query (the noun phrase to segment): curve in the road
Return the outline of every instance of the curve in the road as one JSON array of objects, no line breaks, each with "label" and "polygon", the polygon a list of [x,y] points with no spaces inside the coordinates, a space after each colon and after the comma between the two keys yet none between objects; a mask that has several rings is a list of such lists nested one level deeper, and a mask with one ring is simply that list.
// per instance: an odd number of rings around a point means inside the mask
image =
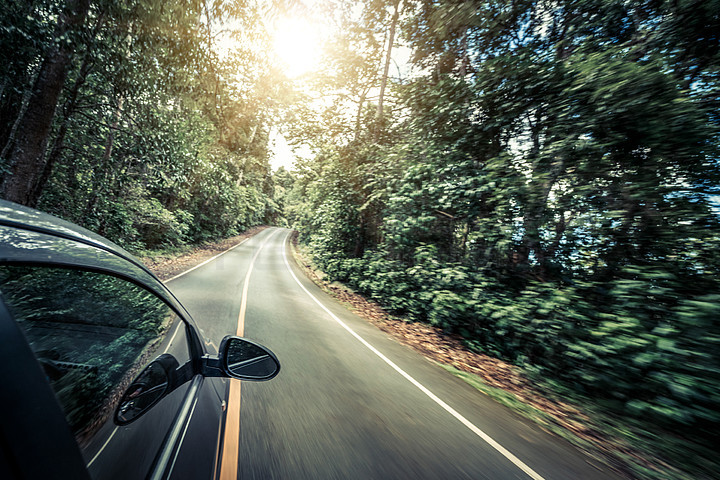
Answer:
[{"label": "curve in the road", "polygon": [[283,243],[282,254],[287,270],[300,288],[323,310],[336,322],[367,348],[376,355],[397,372],[465,426],[496,450],[527,475],[534,480],[545,480],[545,479],[496,441],[472,423],[410,375],[403,370],[378,350],[353,330],[332,312],[310,292],[302,284],[292,270],[289,264],[286,253],[286,243],[289,236],[288,233]]}]

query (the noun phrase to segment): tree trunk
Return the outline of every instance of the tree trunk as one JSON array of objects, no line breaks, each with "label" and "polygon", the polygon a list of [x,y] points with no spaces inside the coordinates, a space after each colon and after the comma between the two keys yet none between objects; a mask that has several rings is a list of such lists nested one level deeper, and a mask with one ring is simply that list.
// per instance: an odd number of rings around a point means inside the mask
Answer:
[{"label": "tree trunk", "polygon": [[69,35],[82,26],[89,10],[90,0],[68,0],[65,10],[60,17],[54,42],[42,64],[25,111],[18,124],[17,137],[7,151],[9,171],[0,185],[0,193],[5,199],[26,205],[30,204],[38,183],[42,177],[45,166],[45,152],[59,98],[66,79],[73,52],[73,44],[67,41]]},{"label": "tree trunk", "polygon": [[377,115],[378,121],[381,121],[383,117],[383,101],[388,77],[392,51],[393,48],[396,30],[401,4],[401,0],[395,0],[394,12],[390,26],[388,47],[387,49],[383,75],[381,79],[381,83],[377,111]]},{"label": "tree trunk", "polygon": [[[31,88],[36,79],[39,68],[38,62],[42,57],[42,51],[35,54],[27,52],[23,55],[18,56],[15,52],[3,52],[7,63],[2,65],[5,80],[0,91],[0,145],[3,146],[0,158],[6,159],[6,148],[11,142],[17,129],[17,123],[24,113],[27,102],[30,96]],[[26,1],[22,2],[13,2],[13,18],[6,18],[12,23],[14,19],[20,19],[33,16],[36,5],[31,2]],[[19,40],[18,30],[9,36]],[[8,61],[10,56],[12,60]]]},{"label": "tree trunk", "polygon": [[365,90],[362,94],[358,103],[358,108],[356,118],[354,134],[354,140],[357,142],[359,138],[361,124],[362,118],[362,112],[366,98],[367,94],[369,90]]},{"label": "tree trunk", "polygon": [[103,157],[103,165],[110,165],[115,136],[116,132],[119,127],[122,116],[124,101],[123,96],[118,98],[117,106],[113,115],[113,119],[106,142]]},{"label": "tree trunk", "polygon": [[[113,114],[113,120],[108,133],[104,147],[104,151],[100,165],[93,173],[93,184],[91,189],[91,193],[86,206],[84,218],[90,218],[94,215],[94,211],[98,200],[103,190],[107,190],[112,181],[114,167],[112,163],[112,154],[116,131],[119,127],[122,116],[124,101],[124,97],[119,97],[116,108]],[[104,222],[102,221],[98,234],[104,231]]]},{"label": "tree trunk", "polygon": [[[0,133],[0,137],[5,145],[0,154],[0,158],[4,159],[8,158],[7,154],[9,150],[14,143],[18,126],[24,115],[28,105],[32,90],[27,88],[24,93],[19,97],[19,102],[13,102],[12,99],[7,99],[7,105],[0,106],[0,123],[5,131]],[[34,83],[36,81],[38,68],[36,66],[28,83]],[[10,97],[11,93],[7,95]]]},{"label": "tree trunk", "polygon": [[92,67],[89,53],[85,54],[78,76],[68,94],[63,109],[63,117],[52,147],[43,168],[42,174],[35,185],[30,197],[28,205],[33,206],[37,205],[38,201],[55,165],[61,154],[65,144],[64,140],[67,134],[68,126],[75,110],[78,94],[81,87],[85,82]]}]

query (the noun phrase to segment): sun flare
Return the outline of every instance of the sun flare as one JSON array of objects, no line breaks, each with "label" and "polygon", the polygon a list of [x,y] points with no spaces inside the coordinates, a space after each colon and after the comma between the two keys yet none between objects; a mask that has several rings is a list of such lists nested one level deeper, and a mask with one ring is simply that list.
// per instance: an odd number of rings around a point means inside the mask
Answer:
[{"label": "sun flare", "polygon": [[273,46],[276,54],[283,64],[286,74],[290,77],[298,77],[316,68],[320,57],[320,33],[318,28],[305,21],[298,19],[283,19],[277,23],[274,38]]}]

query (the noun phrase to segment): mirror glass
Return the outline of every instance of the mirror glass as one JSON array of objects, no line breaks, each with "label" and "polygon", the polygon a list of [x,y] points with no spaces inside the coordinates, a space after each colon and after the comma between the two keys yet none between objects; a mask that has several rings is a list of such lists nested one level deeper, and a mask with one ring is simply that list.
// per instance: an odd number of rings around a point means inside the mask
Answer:
[{"label": "mirror glass", "polygon": [[254,343],[238,337],[233,337],[228,340],[224,357],[226,370],[232,377],[249,380],[268,380],[275,376],[279,371],[280,367],[279,363],[275,357],[270,351],[263,347]]},{"label": "mirror glass", "polygon": [[116,410],[115,418],[115,422],[120,425],[125,425],[135,420],[147,411],[161,399],[168,390],[170,381],[165,367],[160,361],[156,360],[148,365],[126,390]]}]

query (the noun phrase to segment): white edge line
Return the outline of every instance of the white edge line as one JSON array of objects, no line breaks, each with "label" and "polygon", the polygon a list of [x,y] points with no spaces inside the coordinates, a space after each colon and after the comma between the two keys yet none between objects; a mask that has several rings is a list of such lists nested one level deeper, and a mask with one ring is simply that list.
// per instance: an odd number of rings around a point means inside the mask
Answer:
[{"label": "white edge line", "polygon": [[447,404],[428,389],[403,370],[354,331],[334,314],[303,286],[292,270],[287,259],[286,250],[288,235],[282,245],[282,253],[285,264],[289,272],[295,281],[306,294],[334,320],[360,342],[402,376],[455,418],[521,470],[534,480],[546,480],[541,476],[523,462],[488,435]]},{"label": "white edge line", "polygon": [[167,353],[172,345],[178,333],[181,326],[184,322],[180,321],[176,327],[174,333],[171,338],[168,344],[164,350],[163,353]]},{"label": "white edge line", "polygon": [[239,243],[216,255],[189,269],[180,273],[177,275],[167,280],[163,281],[163,283],[168,283],[177,279],[205,265],[221,256],[242,245],[251,238],[253,238],[254,236],[245,239]]}]

